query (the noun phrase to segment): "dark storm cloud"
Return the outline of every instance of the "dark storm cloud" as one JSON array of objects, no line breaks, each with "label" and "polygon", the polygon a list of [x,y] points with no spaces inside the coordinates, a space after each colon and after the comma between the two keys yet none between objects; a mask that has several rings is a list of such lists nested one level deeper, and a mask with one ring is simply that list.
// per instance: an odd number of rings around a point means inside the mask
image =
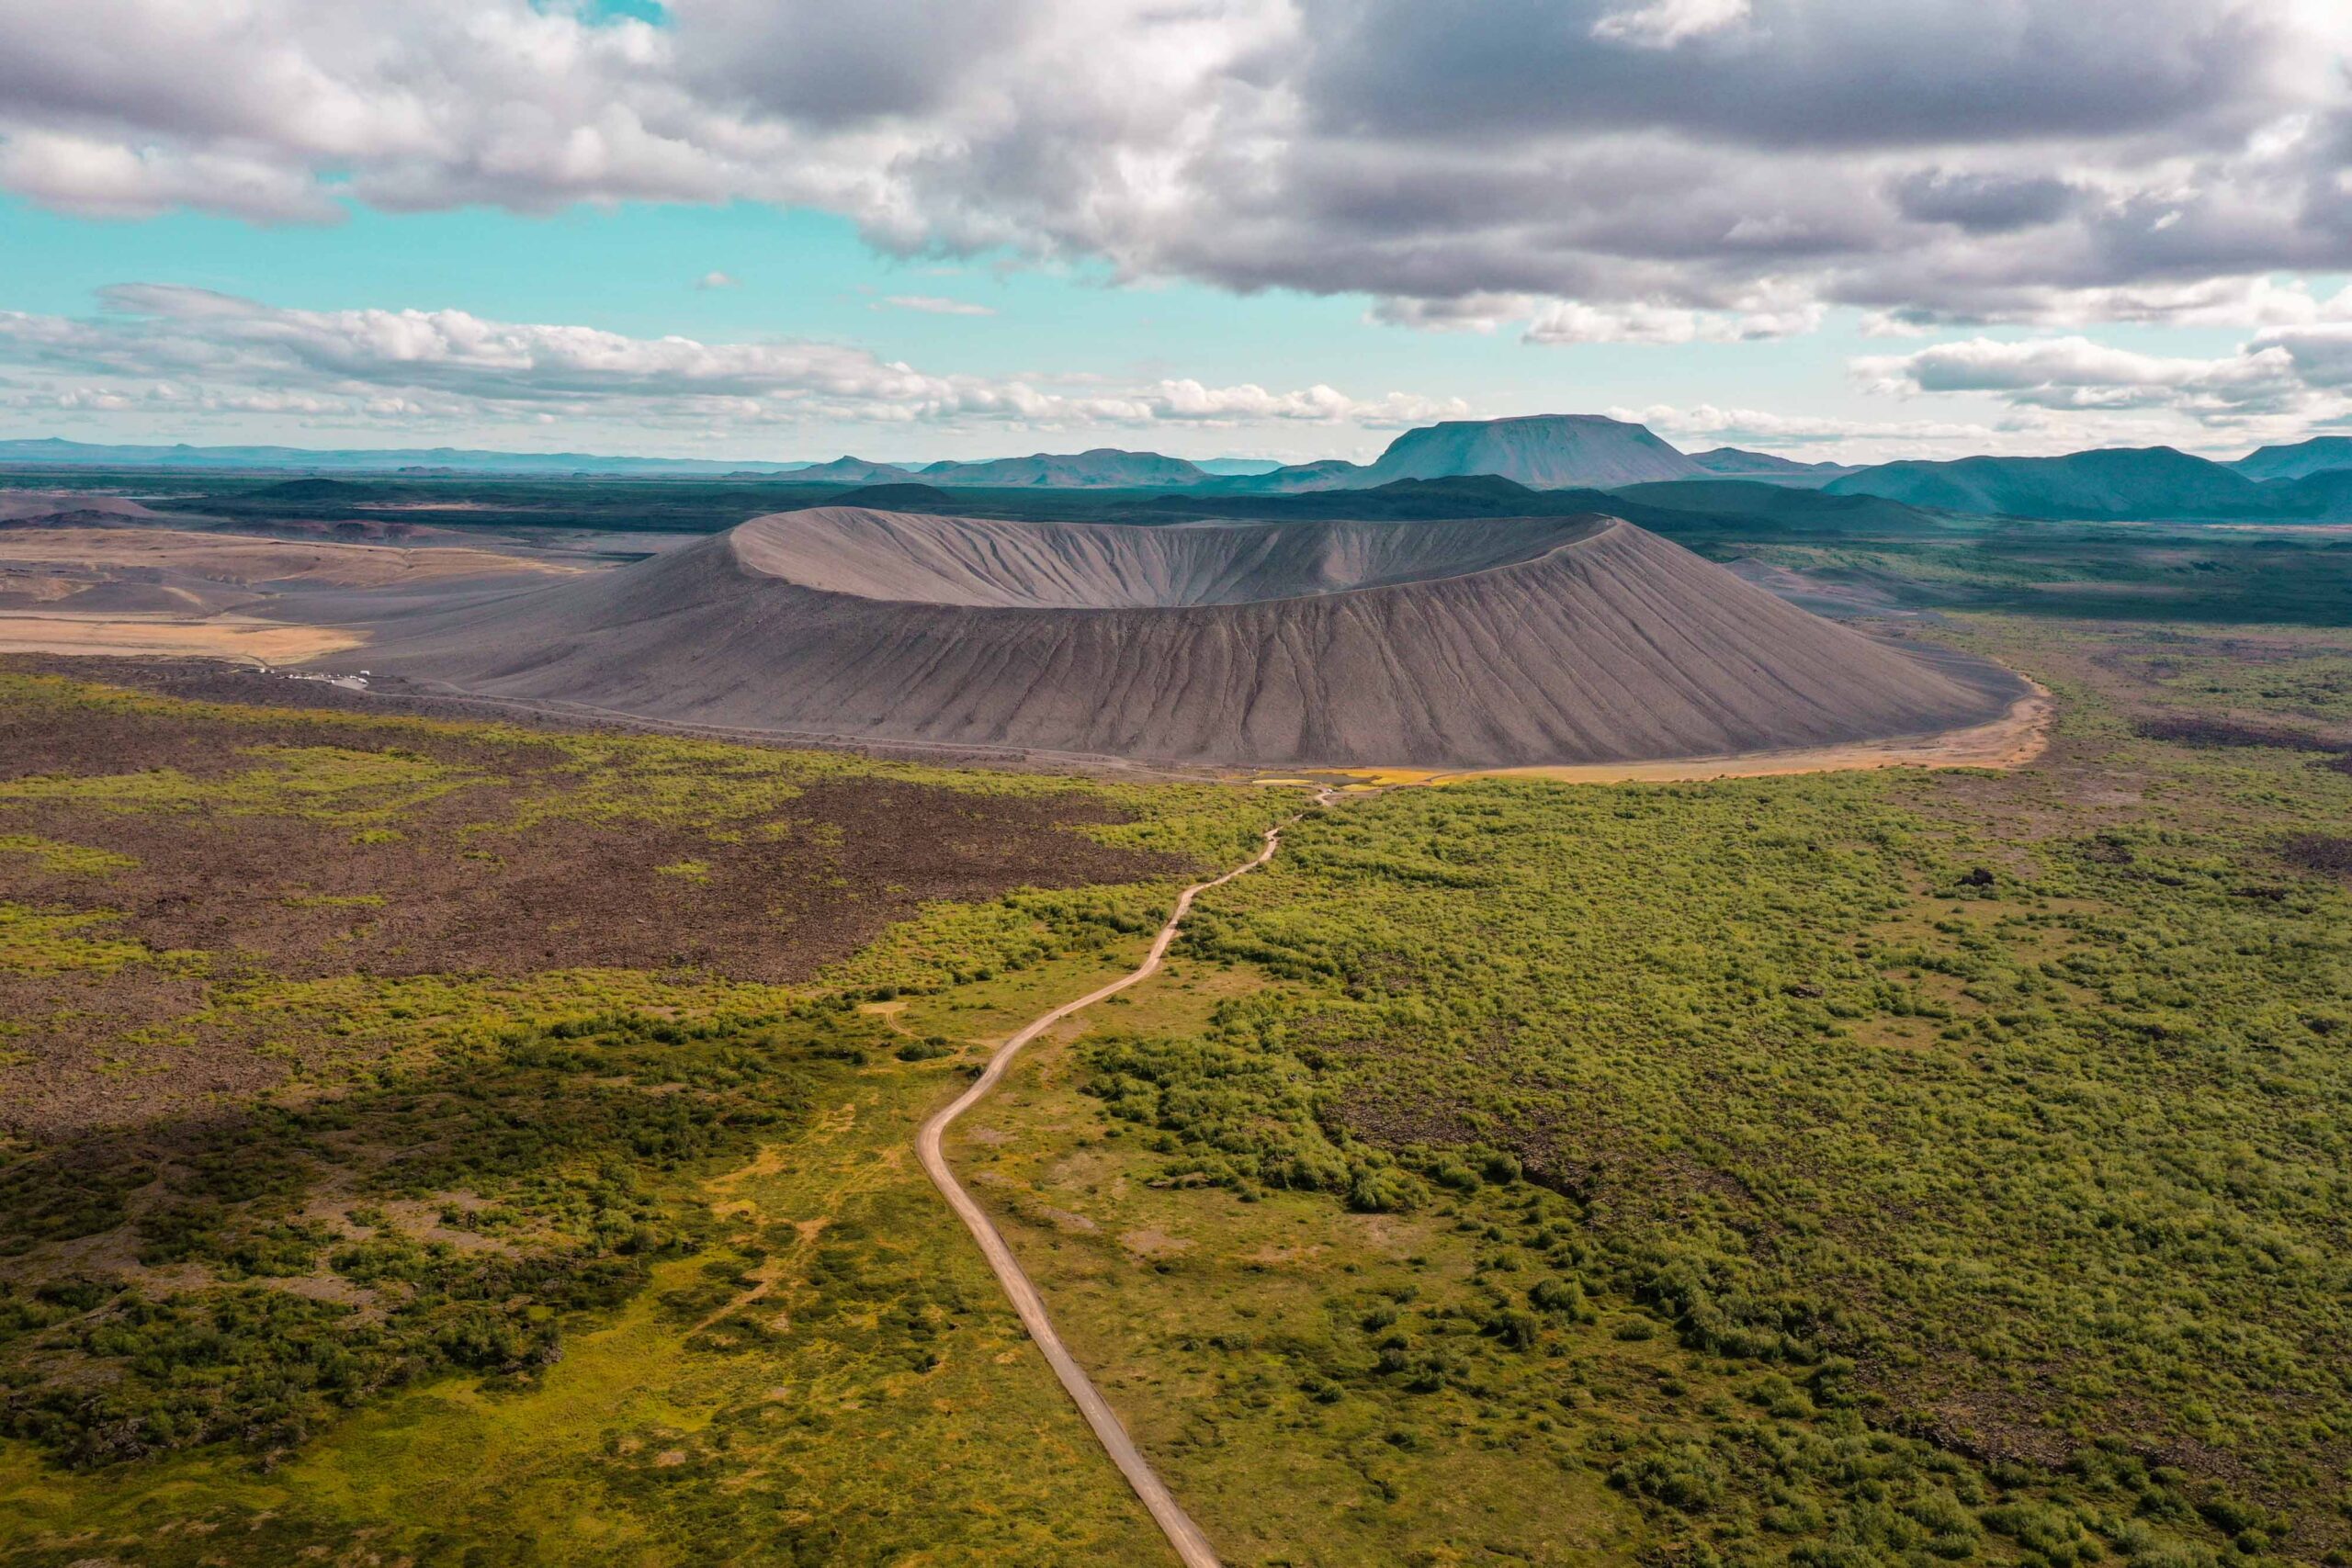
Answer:
[{"label": "dark storm cloud", "polygon": [[1640,14],[1642,6],[1588,0],[1307,0],[1306,91],[1319,126],[1340,132],[1517,140],[1545,131],[1669,131],[1745,147],[1884,149],[2204,128],[2224,132],[2256,105],[2267,64],[2284,30],[2260,8],[2192,0],[1954,5],[1949,0],[1763,0],[1715,9],[1722,21],[1664,47],[1631,46],[1606,28],[1609,17]]},{"label": "dark storm cloud", "polygon": [[934,111],[989,55],[1018,48],[1036,17],[1036,8],[1014,0],[964,0],[946,6],[918,0],[698,0],[685,10],[691,25],[678,29],[680,61],[690,81],[722,96],[739,94],[749,102],[790,119],[815,126],[841,126]]},{"label": "dark storm cloud", "polygon": [[2081,194],[2064,181],[2052,178],[1949,173],[1938,170],[1916,173],[1895,181],[1892,191],[1902,216],[1919,223],[1952,223],[1974,234],[2001,233],[2057,221],[2072,209]]}]

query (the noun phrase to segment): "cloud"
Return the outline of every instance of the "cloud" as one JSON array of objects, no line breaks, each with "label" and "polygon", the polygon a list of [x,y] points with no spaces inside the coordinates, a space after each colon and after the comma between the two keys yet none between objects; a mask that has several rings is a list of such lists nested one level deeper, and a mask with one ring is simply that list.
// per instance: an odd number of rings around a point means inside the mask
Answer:
[{"label": "cloud", "polygon": [[1367,428],[1398,428],[1470,414],[1469,405],[1458,398],[1437,399],[1394,392],[1369,401],[1352,399],[1322,383],[1300,391],[1275,394],[1253,384],[1212,389],[1196,380],[1160,380],[1142,399],[1153,420],[1226,423],[1272,421],[1326,423],[1351,423]]},{"label": "cloud", "polygon": [[[1973,399],[2010,410],[2007,428],[2032,432],[2036,449],[2164,442],[2195,448],[2218,449],[2300,437],[2316,427],[2352,423],[2352,322],[2338,316],[2266,329],[2225,354],[2205,356],[2155,355],[2098,343],[2079,335],[2014,340],[1980,337],[1940,343],[1905,355],[1860,356],[1849,363],[1856,384],[1868,393],[1902,399]],[[2340,299],[2317,307],[2326,313],[2341,312]]]},{"label": "cloud", "polygon": [[296,310],[184,286],[137,284],[103,290],[101,313],[83,318],[0,312],[0,370],[13,384],[0,406],[109,412],[279,412],[352,422],[438,420],[476,423],[624,418],[634,423],[700,428],[828,423],[1017,425],[1038,428],[1274,423],[1383,426],[1468,412],[1462,401],[1397,393],[1361,400],[1321,385],[1287,392],[1176,378],[1121,387],[1072,378],[999,378],[929,372],[847,344],[802,342],[707,343],[682,336],[636,337],[580,325],[501,321],[454,310]]},{"label": "cloud", "polygon": [[1639,7],[1605,14],[1591,26],[1592,38],[1621,42],[1645,48],[1670,48],[1686,40],[1731,28],[1747,21],[1751,13],[1748,0],[1651,0]]},{"label": "cloud", "polygon": [[[2323,299],[2301,280],[2258,276],[2207,280],[2187,284],[2165,283],[2081,291],[2054,307],[2050,299],[2029,295],[2006,296],[1990,317],[2005,323],[2042,327],[2072,326],[2085,320],[2186,327],[2271,328],[2352,319],[2352,287]],[[1862,325],[1869,335],[1917,337],[1971,318],[1915,307],[1870,312]]]},{"label": "cloud", "polygon": [[1893,182],[1892,194],[1902,216],[1923,224],[1950,223],[1973,234],[1996,234],[2056,222],[2071,210],[2083,193],[2061,179],[2044,176],[1962,173],[1936,169],[1912,172]]},{"label": "cloud", "polygon": [[[1379,319],[1443,328],[1554,321],[1536,341],[1674,341],[1682,325],[1754,313],[1740,301],[1769,281],[1799,324],[1828,306],[1856,306],[1897,327],[2007,321],[2055,328],[2226,308],[2267,276],[2352,270],[2352,96],[2337,66],[2352,45],[2352,10],[2320,0],[984,0],[945,8],[908,0],[672,0],[662,25],[533,0],[433,0],[329,7],[298,0],[85,0],[73,6],[0,6],[0,185],[60,209],[113,218],[192,207],[265,223],[332,221],[356,202],[403,212],[484,203],[537,213],[581,202],[788,202],[842,213],[893,255],[1101,261],[1119,278],[1189,277],[1228,288],[1366,294]],[[1452,301],[1523,300],[1515,317],[1453,310]]]},{"label": "cloud", "polygon": [[928,314],[973,317],[993,316],[997,311],[986,305],[943,297],[922,295],[899,295],[887,297],[877,304],[877,308],[889,308]]},{"label": "cloud", "polygon": [[1376,299],[1367,312],[1367,321],[1381,324],[1432,332],[1466,332],[1487,335],[1510,321],[1530,319],[1542,308],[1542,302],[1524,295],[1476,293],[1453,298],[1420,298],[1392,295]]},{"label": "cloud", "polygon": [[1509,324],[1519,324],[1522,343],[1544,346],[1597,344],[1678,344],[1697,342],[1742,342],[1782,337],[1814,331],[1826,313],[1826,306],[1776,280],[1766,278],[1751,288],[1726,297],[1722,308],[1694,309],[1639,301],[1603,305],[1510,294],[1473,294],[1449,299],[1390,296],[1375,300],[1367,316],[1375,322],[1425,331],[1491,333]]},{"label": "cloud", "polygon": [[2217,417],[2240,417],[2249,412],[2280,412],[2302,402],[2309,385],[2291,350],[2277,343],[2249,345],[2232,355],[2210,359],[2162,356],[2104,345],[2080,336],[2013,342],[1979,338],[1937,345],[1903,356],[1859,358],[1852,365],[1854,373],[1869,390],[1898,396],[1961,392],[1991,393],[2012,404],[2058,409],[2166,409]]},{"label": "cloud", "polygon": [[[1442,133],[1487,142],[1506,129],[1522,144],[1563,130],[1589,137],[1657,130],[1727,148],[1875,150],[2016,146],[2060,137],[2106,138],[2146,132],[2206,147],[2233,140],[2243,115],[2293,95],[2324,96],[2325,62],[2291,57],[2296,43],[2341,36],[2325,6],[2203,0],[2008,0],[1996,6],[1953,7],[1947,0],[1761,0],[1743,8],[1671,0],[1632,7],[1589,0],[1491,0],[1474,8],[1398,0],[1323,0],[1306,7],[1317,39],[1306,80],[1319,113],[1344,107],[1360,131]],[[1655,17],[1660,34],[1678,21],[1714,20],[1716,28],[1684,31],[1684,48],[1630,50],[1600,29],[1614,17]]]},{"label": "cloud", "polygon": [[304,170],[226,150],[180,151],[123,145],[99,139],[33,130],[14,132],[0,140],[0,186],[54,208],[99,218],[138,218],[177,207],[196,207],[262,223],[337,222],[345,213]]},{"label": "cloud", "polygon": [[1776,308],[1765,302],[1772,291],[1766,289],[1750,300],[1750,309],[1700,310],[1637,303],[1607,308],[1560,301],[1543,307],[1529,322],[1521,340],[1535,344],[1604,343],[1668,344],[1748,341],[1782,337],[1816,329],[1826,310],[1818,303],[1799,299],[1783,299]]},{"label": "cloud", "polygon": [[1897,457],[1956,457],[2015,444],[2017,428],[1978,420],[1883,420],[1791,414],[1713,404],[1679,405],[1659,403],[1640,407],[1613,407],[1605,411],[1611,417],[1644,423],[1687,451],[1723,445],[1774,452],[1807,461],[1876,462]]},{"label": "cloud", "polygon": [[705,274],[695,281],[694,287],[698,291],[707,291],[740,288],[740,279],[723,271],[714,270]]},{"label": "cloud", "polygon": [[2299,378],[2307,385],[2332,389],[2352,388],[2352,323],[2335,321],[2300,329],[2272,332],[2257,341],[2261,353],[2283,355]]}]

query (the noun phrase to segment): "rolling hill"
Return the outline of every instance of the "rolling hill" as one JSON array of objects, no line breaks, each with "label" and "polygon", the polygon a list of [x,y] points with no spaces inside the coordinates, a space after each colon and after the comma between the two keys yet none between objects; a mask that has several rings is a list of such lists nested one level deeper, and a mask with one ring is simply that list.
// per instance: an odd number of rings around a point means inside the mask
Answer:
[{"label": "rolling hill", "polygon": [[1655,482],[1623,487],[1612,493],[1618,505],[1719,518],[1728,523],[1834,534],[1864,530],[1884,535],[1931,533],[1950,529],[1949,522],[1893,499],[1871,494],[1829,493],[1809,487],[1793,487],[1746,479],[1723,478]]},{"label": "rolling hill", "polygon": [[1789,480],[1823,481],[1854,470],[1852,466],[1826,462],[1809,463],[1736,447],[1724,446],[1688,455],[1691,463],[1711,475],[1748,479],[1776,478]]},{"label": "rolling hill", "polygon": [[2276,515],[2280,497],[2228,467],[2165,446],[2096,450],[2048,457],[1974,457],[1948,461],[1903,461],[1868,468],[1830,481],[1824,493],[1880,496],[1916,506],[1986,515],[2075,519],[2131,519]]},{"label": "rolling hill", "polygon": [[1211,476],[1192,462],[1158,454],[1105,447],[1068,455],[1039,453],[1029,457],[973,462],[939,461],[916,470],[923,483],[948,486],[1091,488],[1139,488],[1197,485]]},{"label": "rolling hill", "polygon": [[871,462],[850,456],[801,468],[790,476],[795,482],[816,483],[876,484],[916,481],[913,470],[890,464]]}]

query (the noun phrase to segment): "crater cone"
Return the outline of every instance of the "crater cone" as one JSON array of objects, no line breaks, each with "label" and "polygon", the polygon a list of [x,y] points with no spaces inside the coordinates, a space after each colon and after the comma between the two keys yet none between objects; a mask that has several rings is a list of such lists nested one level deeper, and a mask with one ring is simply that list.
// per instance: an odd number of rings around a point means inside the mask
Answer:
[{"label": "crater cone", "polygon": [[1932,733],[1996,717],[2019,689],[2005,673],[1904,651],[1795,608],[1722,569],[1620,520],[1606,517],[1123,526],[967,519],[833,507],[770,515],[635,566],[388,625],[355,663],[489,694],[585,705],[660,720],[901,742],[1228,764],[1494,767],[1697,757]]}]

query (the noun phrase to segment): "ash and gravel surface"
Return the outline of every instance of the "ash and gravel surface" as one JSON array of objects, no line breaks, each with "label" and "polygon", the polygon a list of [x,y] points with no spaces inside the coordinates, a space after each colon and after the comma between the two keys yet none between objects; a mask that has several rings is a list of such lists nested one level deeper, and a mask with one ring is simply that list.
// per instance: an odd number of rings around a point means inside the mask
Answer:
[{"label": "ash and gravel surface", "polygon": [[1931,660],[1813,615],[1659,537],[1611,517],[1189,525],[1150,527],[950,518],[831,507],[774,514],[631,567],[381,619],[368,648],[329,660],[459,692],[700,726],[914,745],[1238,766],[1506,767],[1723,755],[1929,733],[1996,718],[2023,688],[2005,672]]}]

